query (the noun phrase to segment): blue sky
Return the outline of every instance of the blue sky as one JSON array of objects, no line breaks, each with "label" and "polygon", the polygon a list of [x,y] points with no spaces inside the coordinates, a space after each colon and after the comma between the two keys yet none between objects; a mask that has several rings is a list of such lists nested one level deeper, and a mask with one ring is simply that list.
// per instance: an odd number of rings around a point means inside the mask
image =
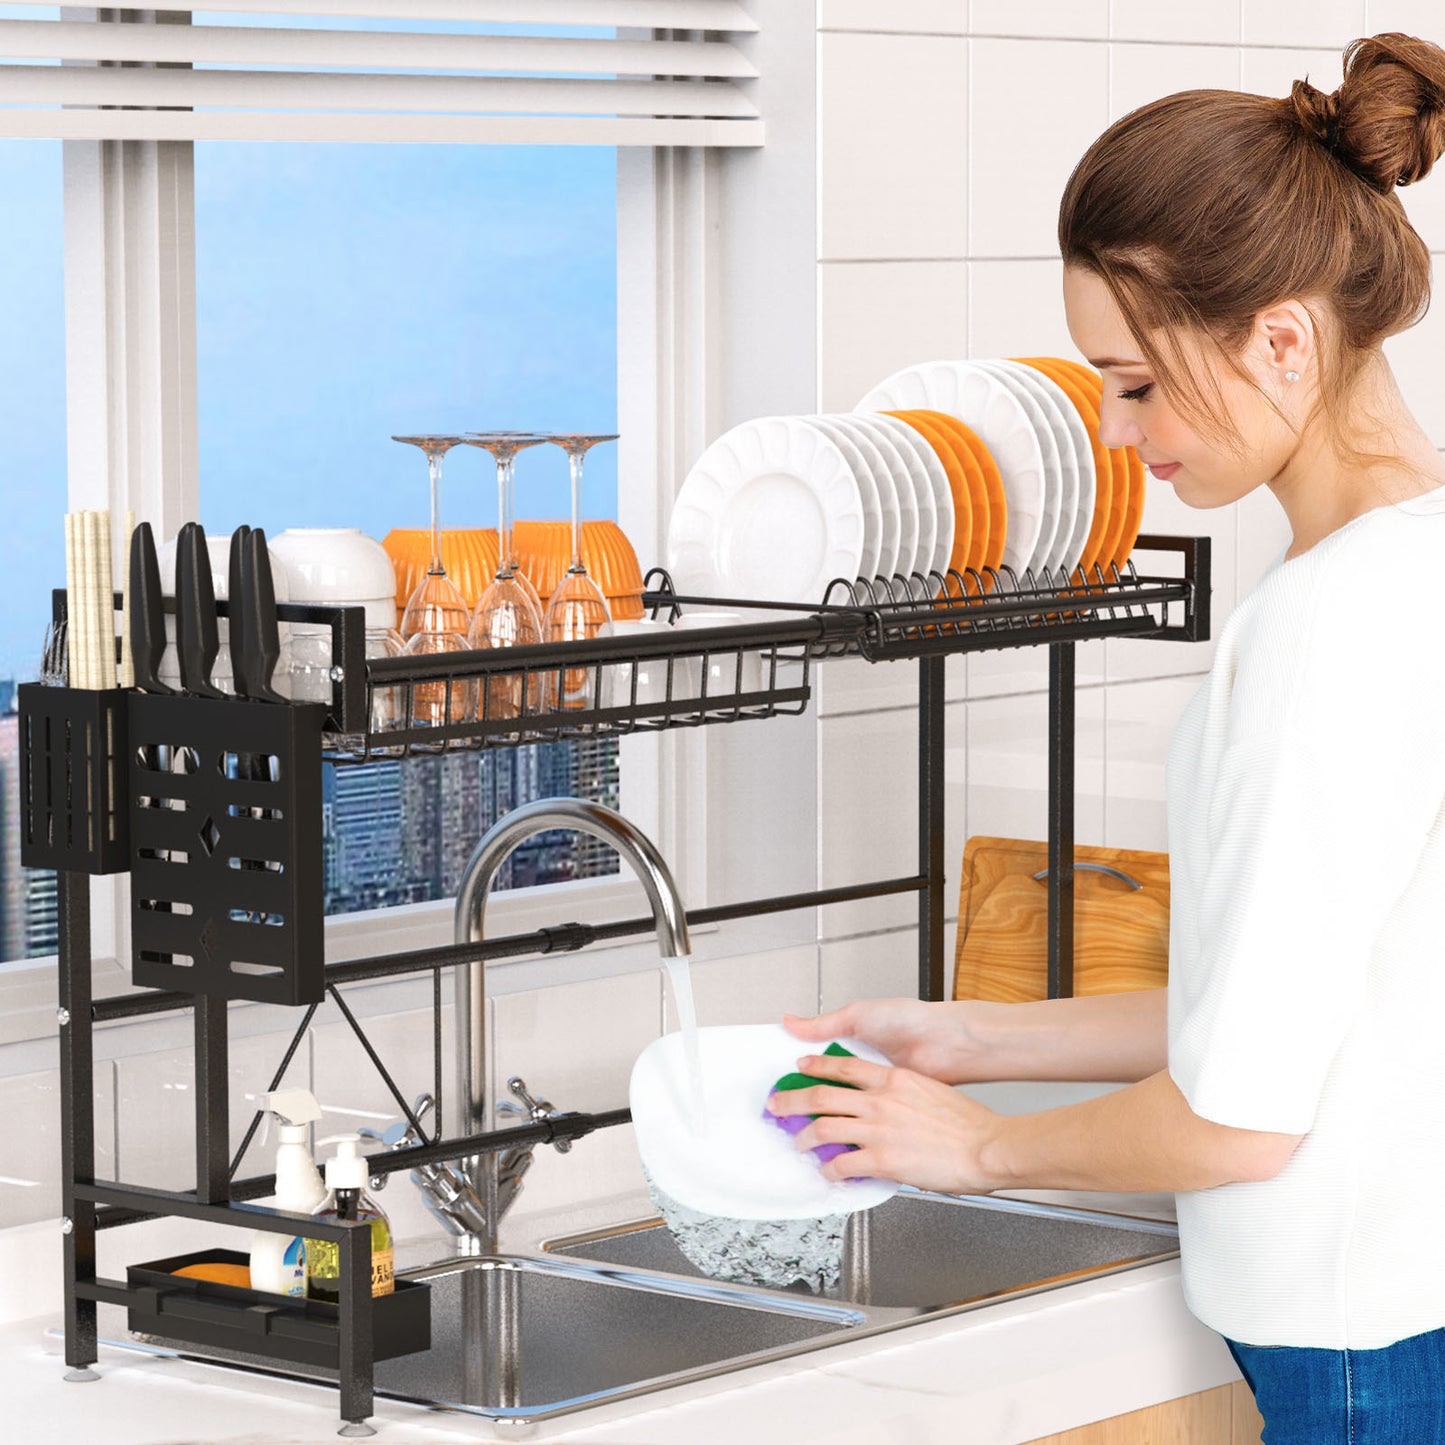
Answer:
[{"label": "blue sky", "polygon": [[[393,526],[425,526],[428,515],[425,463],[418,450],[388,440],[393,433],[515,427],[612,431],[616,423],[615,151],[604,147],[395,146],[204,143],[196,147],[196,213],[200,520],[213,533],[244,523],[266,527],[354,525],[380,538]],[[9,223],[0,232],[0,478],[6,525],[0,529],[0,677],[33,675],[49,610],[49,588],[62,584],[65,451],[62,225],[59,142],[0,140],[0,189]],[[495,470],[484,451],[460,447],[447,460],[442,494],[445,525],[486,526],[496,522]],[[518,516],[564,517],[568,507],[567,459],[551,446],[523,453],[517,464]],[[588,457],[583,514],[616,515],[616,446],[603,446]]]}]

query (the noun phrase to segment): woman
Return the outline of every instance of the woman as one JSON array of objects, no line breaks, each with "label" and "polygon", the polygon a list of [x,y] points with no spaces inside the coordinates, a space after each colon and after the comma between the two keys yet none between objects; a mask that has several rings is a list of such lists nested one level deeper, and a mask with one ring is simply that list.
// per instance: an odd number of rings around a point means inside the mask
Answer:
[{"label": "woman", "polygon": [[[809,1055],[800,1066],[835,1083],[775,1097],[776,1112],[821,1114],[797,1143],[848,1142],[861,1150],[825,1166],[831,1176],[873,1174],[950,1192],[1043,1188],[1177,1192],[1183,1284],[1190,1310],[1225,1337],[1264,1415],[1267,1444],[1445,1445],[1445,1047],[1445,640],[1438,587],[1445,576],[1445,461],[1404,406],[1380,344],[1420,319],[1429,301],[1429,256],[1393,189],[1424,177],[1445,147],[1445,51],[1393,33],[1351,44],[1342,88],[1329,97],[1300,81],[1285,101],[1214,90],[1168,96],[1118,121],[1089,149],[1067,185],[1058,222],[1070,335],[1105,378],[1102,440],[1132,447],[1191,507],[1218,507],[1268,485],[1287,513],[1293,540],[1227,620],[1209,674],[1179,720],[1166,767],[1173,906],[1168,990],[1012,1005],[867,1000],[790,1026],[805,1041],[854,1034],[881,1048],[899,1068]],[[1130,1086],[1067,1108],[1001,1118],[948,1085],[1021,1078],[1125,1080]]]}]

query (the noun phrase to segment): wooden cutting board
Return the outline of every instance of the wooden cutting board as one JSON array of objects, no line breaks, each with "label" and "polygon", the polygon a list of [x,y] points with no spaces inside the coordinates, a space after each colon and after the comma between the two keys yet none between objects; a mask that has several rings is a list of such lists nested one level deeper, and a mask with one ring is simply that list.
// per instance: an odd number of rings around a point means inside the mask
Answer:
[{"label": "wooden cutting board", "polygon": [[[1018,1002],[1047,998],[1047,841],[977,836],[968,839],[964,852],[953,997]],[[1076,844],[1074,880],[1074,994],[1079,996],[1164,987],[1167,981],[1169,926],[1169,870],[1167,853]],[[1123,873],[1131,882],[1080,864],[1099,865]]]}]

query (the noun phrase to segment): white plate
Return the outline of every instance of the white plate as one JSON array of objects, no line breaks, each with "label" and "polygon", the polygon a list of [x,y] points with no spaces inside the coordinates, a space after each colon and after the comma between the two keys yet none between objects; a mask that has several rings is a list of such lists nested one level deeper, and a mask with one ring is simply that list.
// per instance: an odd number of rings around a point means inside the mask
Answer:
[{"label": "white plate", "polygon": [[909,575],[931,557],[936,526],[932,514],[931,494],[927,495],[928,511],[922,507],[918,491],[895,449],[867,427],[859,425],[857,419],[845,414],[831,417],[833,423],[848,432],[887,478],[899,500],[901,525],[905,526],[910,515],[917,521],[912,557],[905,556],[906,533],[901,532],[899,556],[891,570],[877,574],[886,577]]},{"label": "white plate", "polygon": [[[644,1168],[657,1187],[679,1203],[706,1214],[735,1219],[779,1219],[821,1217],[873,1206],[897,1193],[898,1184],[878,1179],[831,1181],[822,1175],[814,1155],[796,1148],[793,1138],[763,1115],[772,1084],[797,1068],[798,1057],[814,1050],[776,1024],[704,1027],[697,1031],[707,1118],[705,1132],[693,1118],[682,1034],[674,1031],[654,1040],[638,1057],[631,1073],[629,1093],[636,1144]],[[868,1045],[847,1037],[839,1041],[858,1056],[886,1064],[886,1058]]]},{"label": "white plate", "polygon": [[[1074,532],[1060,564],[1065,574],[1071,573],[1079,566],[1093,525],[1097,500],[1097,482],[1092,445],[1082,418],[1070,397],[1050,376],[1024,363],[1003,363],[1021,366],[1031,374],[1037,387],[1052,401],[1061,419],[1075,458],[1078,486]],[[1061,455],[1064,449],[1062,439],[1060,445]]]},{"label": "white plate", "polygon": [[668,567],[681,594],[819,603],[834,578],[856,579],[862,555],[864,520],[858,485],[842,451],[819,430],[792,416],[747,421],[716,440],[693,465],[674,504],[668,535]]},{"label": "white plate", "polygon": [[[897,503],[899,518],[899,548],[893,567],[877,575],[888,577],[909,574],[915,567],[923,524],[917,496],[910,481],[905,478],[895,479],[882,454],[870,435],[854,427],[849,434],[871,460],[878,470],[889,477]],[[827,419],[835,425],[841,420],[837,414]]]},{"label": "white plate", "polygon": [[883,489],[869,460],[846,432],[829,424],[827,419],[810,415],[800,418],[818,429],[838,446],[848,460],[859,487],[864,509],[864,541],[858,576],[873,578],[888,559],[896,555],[898,541],[897,510],[890,491],[889,504],[886,510],[882,495]]},{"label": "white plate", "polygon": [[925,568],[921,562],[918,570],[946,574],[952,554],[956,525],[953,499],[947,476],[936,454],[919,433],[898,418],[875,413],[858,413],[853,417],[856,423],[873,429],[881,447],[887,439],[901,460],[916,492],[932,510],[936,524],[934,546],[931,560]]},{"label": "white plate", "polygon": [[982,438],[1001,474],[1008,510],[1007,533],[1002,563],[1020,573],[1034,555],[1044,526],[1045,479],[1042,449],[1030,419],[1022,404],[1000,379],[968,361],[923,363],[904,369],[873,388],[855,407],[855,412],[934,409],[961,419]]},{"label": "white plate", "polygon": [[1065,515],[1066,490],[1063,475],[1063,464],[1053,419],[1026,379],[1010,369],[1001,361],[990,358],[973,363],[999,378],[1012,392],[1030,418],[1041,450],[1044,466],[1044,524],[1029,567],[1037,576],[1053,568],[1072,534],[1073,518]]}]

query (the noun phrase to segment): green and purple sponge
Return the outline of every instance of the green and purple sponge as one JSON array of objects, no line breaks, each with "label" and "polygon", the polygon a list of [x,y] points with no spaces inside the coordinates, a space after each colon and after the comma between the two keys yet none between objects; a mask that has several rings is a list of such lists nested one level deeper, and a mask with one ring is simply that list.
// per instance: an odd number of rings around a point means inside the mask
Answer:
[{"label": "green and purple sponge", "polygon": [[[817,1085],[826,1085],[843,1088],[858,1087],[793,1071],[778,1079],[772,1087],[769,1097],[774,1093],[793,1091]],[[819,1116],[802,1114],[782,1116],[776,1115],[765,1108],[764,1116],[792,1137],[797,1135]],[[813,1147],[812,1152],[823,1164],[843,1153],[853,1151],[858,1146],[839,1143],[825,1143]],[[853,1052],[834,1041],[822,1053],[827,1056],[842,1057],[856,1057]]]}]

